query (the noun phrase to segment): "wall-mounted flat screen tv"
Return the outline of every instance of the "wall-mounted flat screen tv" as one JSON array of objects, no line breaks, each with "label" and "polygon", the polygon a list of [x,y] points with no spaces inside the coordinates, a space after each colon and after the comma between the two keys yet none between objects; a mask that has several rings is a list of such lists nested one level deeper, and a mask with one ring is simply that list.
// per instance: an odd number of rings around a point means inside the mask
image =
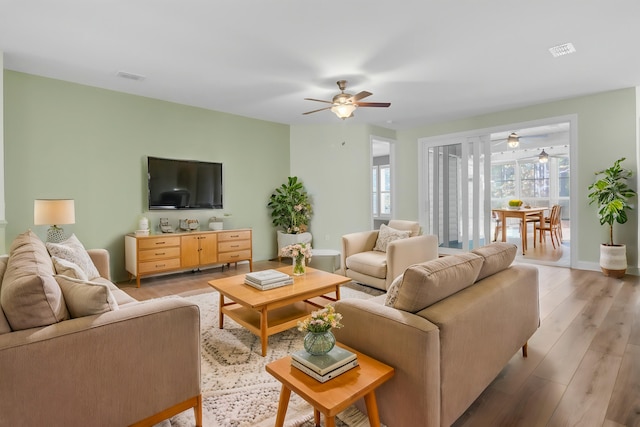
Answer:
[{"label": "wall-mounted flat screen tv", "polygon": [[168,159],[153,157],[148,157],[148,202],[150,210],[181,209],[223,209],[223,200],[222,163],[185,160]]}]

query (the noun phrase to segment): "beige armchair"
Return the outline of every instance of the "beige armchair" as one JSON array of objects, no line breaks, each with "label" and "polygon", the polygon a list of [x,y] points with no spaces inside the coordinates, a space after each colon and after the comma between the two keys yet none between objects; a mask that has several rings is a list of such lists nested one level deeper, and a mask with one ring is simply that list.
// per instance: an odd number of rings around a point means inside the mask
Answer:
[{"label": "beige armchair", "polygon": [[386,246],[386,252],[374,250],[379,234],[379,230],[368,231],[353,233],[342,236],[342,266],[344,275],[358,282],[386,291],[394,279],[401,274],[411,265],[427,261],[438,257],[438,240],[436,235],[419,235],[420,231],[419,223],[411,221],[397,220],[391,220],[387,226],[397,230],[411,231],[410,237],[392,241]]}]

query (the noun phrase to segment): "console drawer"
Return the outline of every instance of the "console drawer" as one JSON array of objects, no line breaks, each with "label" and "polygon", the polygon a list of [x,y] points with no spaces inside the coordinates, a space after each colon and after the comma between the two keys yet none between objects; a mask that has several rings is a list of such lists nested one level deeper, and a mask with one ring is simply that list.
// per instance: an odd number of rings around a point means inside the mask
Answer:
[{"label": "console drawer", "polygon": [[156,248],[175,246],[180,247],[180,237],[176,236],[163,236],[159,237],[147,238],[139,239],[138,246],[139,250],[153,249]]},{"label": "console drawer", "polygon": [[251,240],[251,230],[243,230],[241,231],[234,231],[220,232],[218,235],[218,242],[230,241],[235,240]]},{"label": "console drawer", "polygon": [[141,262],[139,264],[139,274],[143,274],[147,273],[163,271],[168,270],[179,269],[181,265],[180,264],[180,258],[173,258],[171,259],[165,259],[153,261]]},{"label": "console drawer", "polygon": [[243,260],[251,260],[251,250],[243,250],[241,251],[221,253],[218,254],[218,261],[221,263],[228,263],[237,262]]},{"label": "console drawer", "polygon": [[154,249],[142,250],[139,253],[139,258],[140,262],[163,259],[174,258],[180,258],[180,247],[159,247]]},{"label": "console drawer", "polygon": [[227,241],[218,243],[218,252],[227,252],[245,250],[251,248],[251,240],[240,240],[238,241]]}]

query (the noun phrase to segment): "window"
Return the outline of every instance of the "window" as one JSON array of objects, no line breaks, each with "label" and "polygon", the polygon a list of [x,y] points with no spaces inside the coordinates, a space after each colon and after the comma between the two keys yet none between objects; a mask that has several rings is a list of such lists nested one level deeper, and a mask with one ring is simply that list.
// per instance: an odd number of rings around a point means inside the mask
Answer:
[{"label": "window", "polygon": [[491,169],[491,185],[492,199],[511,199],[516,197],[516,188],[515,163],[506,163],[504,164],[492,164]]},{"label": "window", "polygon": [[372,190],[373,210],[373,214],[374,218],[379,218],[383,217],[387,218],[391,216],[391,170],[389,164],[383,164],[381,165],[374,165],[372,169],[372,182],[373,186]]},{"label": "window", "polygon": [[532,161],[520,162],[520,193],[519,198],[524,199],[549,198],[549,163],[540,163],[538,160]]}]

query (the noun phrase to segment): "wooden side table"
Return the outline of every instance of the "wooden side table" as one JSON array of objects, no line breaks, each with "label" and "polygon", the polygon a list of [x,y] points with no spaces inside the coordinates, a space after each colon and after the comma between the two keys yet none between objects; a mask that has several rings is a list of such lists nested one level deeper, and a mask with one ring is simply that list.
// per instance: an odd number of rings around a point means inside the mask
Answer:
[{"label": "wooden side table", "polygon": [[375,393],[375,389],[388,380],[394,375],[394,368],[339,343],[340,346],[356,353],[360,365],[324,383],[319,382],[291,365],[291,357],[287,356],[266,365],[266,370],[282,383],[276,422],[276,427],[283,427],[291,391],[295,392],[314,407],[314,420],[316,426],[320,427],[320,413],[324,414],[326,427],[335,427],[335,416],[362,397],[364,397],[371,427],[380,427],[380,423]]}]

